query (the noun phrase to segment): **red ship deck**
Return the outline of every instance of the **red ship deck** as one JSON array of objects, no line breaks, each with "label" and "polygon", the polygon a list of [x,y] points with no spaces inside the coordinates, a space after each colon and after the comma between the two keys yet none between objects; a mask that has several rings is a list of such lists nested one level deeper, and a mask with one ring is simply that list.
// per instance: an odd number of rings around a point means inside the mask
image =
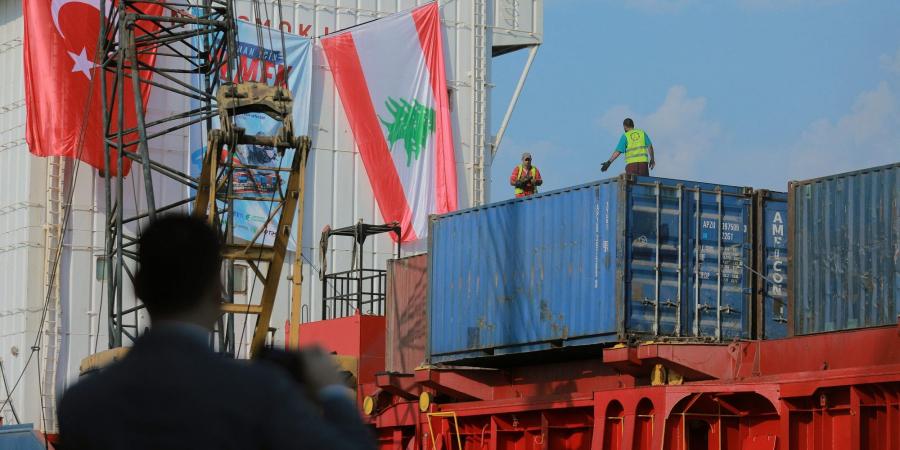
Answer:
[{"label": "red ship deck", "polygon": [[375,382],[361,386],[361,394],[371,397],[370,419],[383,449],[644,449],[685,450],[737,449],[751,450],[900,449],[900,327],[884,327],[765,341],[745,341],[722,345],[648,343],[637,347],[607,348],[595,359],[501,369],[451,368],[426,368],[411,374],[377,374]]}]

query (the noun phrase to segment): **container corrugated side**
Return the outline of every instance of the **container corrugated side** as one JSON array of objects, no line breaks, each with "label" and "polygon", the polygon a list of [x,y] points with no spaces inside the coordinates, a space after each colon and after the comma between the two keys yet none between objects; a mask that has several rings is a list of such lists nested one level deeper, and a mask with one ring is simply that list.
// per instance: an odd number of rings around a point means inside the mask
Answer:
[{"label": "container corrugated side", "polygon": [[390,372],[411,373],[420,365],[425,362],[428,323],[427,325],[426,303],[428,289],[427,254],[413,256],[389,261],[387,267],[386,318],[386,370]]},{"label": "container corrugated side", "polygon": [[763,339],[782,338],[788,336],[787,274],[788,270],[787,193],[757,189],[754,193],[754,229],[753,233],[754,245],[754,300],[756,311],[754,319],[756,338]]},{"label": "container corrugated side", "polygon": [[431,362],[451,362],[494,355],[511,354],[624,340],[638,336],[719,340],[748,337],[750,329],[750,264],[750,191],[745,188],[656,178],[625,176],[443,215],[432,220],[429,256],[429,355]]},{"label": "container corrugated side", "polygon": [[789,231],[790,235],[789,284],[790,328],[796,335],[875,326],[896,324],[900,305],[900,203],[900,163],[814,179],[789,183]]},{"label": "container corrugated side", "polygon": [[[618,193],[616,179],[604,182],[557,191],[526,199],[509,201],[472,209],[441,217],[431,223],[429,258],[429,350],[432,363],[437,361],[439,355],[452,355],[450,359],[501,353],[509,346],[513,352],[543,349],[569,338],[594,339],[604,336],[606,341],[617,334],[616,305],[612,300],[616,292],[616,241],[599,242],[601,238],[615,236]],[[611,301],[585,301],[591,299],[607,298]]]}]

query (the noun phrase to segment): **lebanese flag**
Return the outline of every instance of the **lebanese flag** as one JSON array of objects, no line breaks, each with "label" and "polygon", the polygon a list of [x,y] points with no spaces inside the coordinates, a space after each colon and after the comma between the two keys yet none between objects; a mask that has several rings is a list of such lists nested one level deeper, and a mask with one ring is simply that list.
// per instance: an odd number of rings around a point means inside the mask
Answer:
[{"label": "lebanese flag", "polygon": [[322,39],[322,45],[383,219],[387,222],[398,221],[401,225],[403,243],[427,237],[429,215],[445,213],[457,209],[457,180],[439,9],[435,2],[329,35]]},{"label": "lebanese flag", "polygon": [[[106,76],[108,95],[112,96],[115,75],[104,71],[98,65],[97,42],[99,37],[101,4],[107,9],[106,17],[117,13],[109,0],[24,0],[23,9],[24,23],[24,64],[26,107],[26,139],[30,152],[37,156],[63,156],[73,158],[79,157],[79,146],[83,147],[79,158],[97,169],[104,170],[103,120],[101,76]],[[124,129],[136,128],[137,124],[131,78],[125,78]],[[144,14],[160,15],[164,7],[157,4],[136,4]],[[139,54],[139,61],[151,66],[155,64],[155,52]],[[143,34],[141,28],[152,30],[159,27],[146,21],[137,21],[136,34]],[[145,111],[151,85],[144,82],[140,88]],[[110,174],[117,174],[116,159],[114,155],[110,160]],[[125,142],[138,140],[137,131],[124,136]],[[118,101],[112,100],[106,102],[111,111],[118,111]],[[130,160],[123,158],[123,173],[127,174],[131,164]],[[111,125],[111,134],[119,129],[115,119]],[[141,71],[140,76],[146,80],[150,77],[149,71]],[[136,151],[138,146],[132,145],[125,150]]]}]

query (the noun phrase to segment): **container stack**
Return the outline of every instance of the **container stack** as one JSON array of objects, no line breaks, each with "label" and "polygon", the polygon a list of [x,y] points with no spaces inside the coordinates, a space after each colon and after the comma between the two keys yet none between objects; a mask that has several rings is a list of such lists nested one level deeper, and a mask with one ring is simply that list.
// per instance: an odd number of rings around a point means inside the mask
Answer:
[{"label": "container stack", "polygon": [[520,363],[537,352],[544,358],[596,353],[596,349],[618,343],[667,342],[720,343],[750,339],[777,339],[797,335],[896,324],[900,306],[900,221],[898,205],[900,163],[789,184],[789,193],[689,181],[628,175],[432,217],[428,254],[394,261],[390,267],[388,302],[389,370],[408,373],[423,363],[497,366]]},{"label": "container stack", "polygon": [[717,341],[750,337],[751,285],[751,241],[752,189],[741,187],[625,175],[615,178],[539,195],[465,210],[438,217],[432,222],[430,250],[430,361],[443,362],[609,342],[662,337]]}]

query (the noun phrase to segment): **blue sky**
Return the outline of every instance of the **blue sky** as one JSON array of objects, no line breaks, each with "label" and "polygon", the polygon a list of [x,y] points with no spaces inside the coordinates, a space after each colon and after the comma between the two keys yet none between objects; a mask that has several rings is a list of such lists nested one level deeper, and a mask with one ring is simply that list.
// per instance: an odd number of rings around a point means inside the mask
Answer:
[{"label": "blue sky", "polygon": [[[530,151],[545,180],[545,191],[589,181],[624,171],[623,157],[603,176],[598,167],[608,158],[621,133],[621,120],[628,115],[652,137],[657,153],[657,176],[785,190],[788,181],[900,161],[900,3],[896,0],[724,0],[720,1],[678,0],[544,0],[544,40],[493,166],[491,198],[496,201],[513,196],[507,180],[522,151]],[[525,51],[493,59],[492,128],[497,130],[525,59]]]}]

